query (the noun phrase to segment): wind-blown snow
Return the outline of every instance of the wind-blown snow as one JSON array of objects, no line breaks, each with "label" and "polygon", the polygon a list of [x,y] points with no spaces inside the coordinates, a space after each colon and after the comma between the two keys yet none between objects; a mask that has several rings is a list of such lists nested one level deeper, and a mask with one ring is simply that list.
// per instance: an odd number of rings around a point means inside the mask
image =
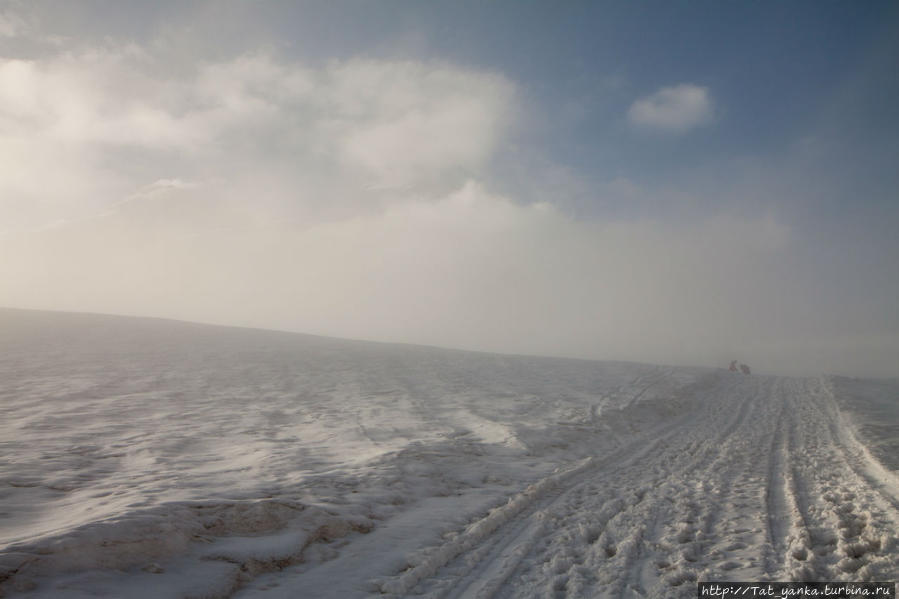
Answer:
[{"label": "wind-blown snow", "polygon": [[0,445],[0,595],[31,597],[352,597],[372,594],[446,596],[611,596],[687,592],[688,582],[708,577],[894,579],[897,573],[895,452],[897,382],[751,377],[715,370],[495,355],[135,318],[0,310]]}]

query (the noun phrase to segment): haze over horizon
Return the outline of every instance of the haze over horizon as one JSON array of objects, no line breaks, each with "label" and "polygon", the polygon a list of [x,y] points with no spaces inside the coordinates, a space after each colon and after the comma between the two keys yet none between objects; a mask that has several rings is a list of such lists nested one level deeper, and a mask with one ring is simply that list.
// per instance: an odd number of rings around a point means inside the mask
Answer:
[{"label": "haze over horizon", "polygon": [[36,2],[0,3],[0,306],[134,315],[475,350],[717,367],[735,358],[768,372],[899,376],[899,173],[899,70],[899,7],[893,2],[845,3],[522,3],[286,2]]}]

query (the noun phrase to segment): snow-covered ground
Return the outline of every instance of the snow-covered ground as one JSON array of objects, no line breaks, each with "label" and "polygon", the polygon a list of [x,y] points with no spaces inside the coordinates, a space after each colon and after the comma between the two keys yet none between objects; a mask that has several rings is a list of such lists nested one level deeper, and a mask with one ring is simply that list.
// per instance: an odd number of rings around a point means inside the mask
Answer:
[{"label": "snow-covered ground", "polygon": [[899,576],[897,460],[899,381],[748,376],[717,370],[495,355],[133,318],[0,310],[0,595],[29,597],[355,597],[378,596],[477,597],[693,597],[695,580],[896,580]]}]

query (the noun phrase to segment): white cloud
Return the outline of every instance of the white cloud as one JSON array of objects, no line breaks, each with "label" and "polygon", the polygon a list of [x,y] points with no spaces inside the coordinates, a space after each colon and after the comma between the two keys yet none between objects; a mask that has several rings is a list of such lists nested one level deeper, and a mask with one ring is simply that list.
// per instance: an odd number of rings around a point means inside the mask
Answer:
[{"label": "white cloud", "polygon": [[[335,102],[345,107],[348,131],[338,148],[347,163],[360,168],[374,179],[375,184],[386,187],[404,187],[420,182],[445,171],[474,172],[489,159],[506,124],[507,116],[513,105],[511,84],[497,76],[466,72],[444,66],[433,66],[416,63],[385,63],[362,62],[345,66],[331,73],[336,81]],[[360,107],[360,98],[372,104],[364,107]]]},{"label": "white cloud", "polygon": [[18,14],[11,11],[0,10],[0,38],[15,38],[24,35],[27,30],[27,26],[24,20]]},{"label": "white cloud", "polygon": [[689,84],[680,84],[675,86],[665,87],[648,96],[635,100],[628,110],[628,118],[632,124],[642,127],[673,132],[683,132],[709,122],[713,115],[713,104],[707,88]]},{"label": "white cloud", "polygon": [[430,189],[452,187],[486,167],[514,111],[514,87],[500,76],[445,65],[403,61],[346,60],[314,68],[259,52],[217,62],[198,62],[174,70],[141,47],[128,46],[59,53],[40,60],[0,59],[0,153],[5,167],[0,174],[0,216],[6,226],[33,228],[45,222],[75,219],[121,200],[154,180],[180,177],[191,180],[217,181],[220,187],[243,193],[253,189],[280,205],[308,215],[369,202],[379,206],[395,189],[426,196]]}]

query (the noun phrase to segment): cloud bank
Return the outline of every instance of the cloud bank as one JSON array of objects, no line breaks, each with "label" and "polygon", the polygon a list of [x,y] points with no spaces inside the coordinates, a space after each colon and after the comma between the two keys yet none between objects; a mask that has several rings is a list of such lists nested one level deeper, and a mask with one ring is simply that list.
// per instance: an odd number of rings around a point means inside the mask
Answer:
[{"label": "cloud bank", "polygon": [[[736,357],[764,371],[885,371],[894,342],[860,311],[843,312],[841,323],[856,336],[837,345],[821,342],[819,335],[834,331],[830,312],[809,309],[818,299],[796,280],[795,234],[772,214],[744,216],[713,212],[677,222],[649,219],[579,220],[561,210],[538,172],[515,184],[545,190],[536,202],[507,196],[495,189],[494,162],[507,153],[513,132],[524,124],[520,86],[498,73],[434,61],[361,58],[308,63],[260,49],[222,58],[186,57],[174,64],[152,45],[109,43],[83,47],[60,46],[38,57],[0,59],[0,221],[0,305],[135,314],[485,350],[683,364],[725,364]],[[706,89],[683,84],[634,102],[629,114],[633,124],[681,132],[708,121],[713,109]],[[642,191],[624,181],[628,196]]]},{"label": "cloud bank", "polygon": [[399,201],[371,215],[314,224],[301,230],[276,223],[248,226],[231,219],[210,227],[210,202],[201,191],[161,182],[111,214],[62,229],[49,230],[5,242],[7,251],[28,256],[28,269],[10,273],[8,261],[1,275],[19,281],[18,291],[6,291],[16,304],[55,303],[58,289],[65,289],[69,306],[113,313],[125,305],[135,312],[360,337],[517,352],[607,356],[665,362],[717,361],[757,339],[756,317],[744,311],[750,301],[758,313],[780,314],[784,321],[801,316],[797,307],[765,293],[785,274],[778,264],[789,245],[789,232],[773,222],[710,221],[675,231],[663,225],[576,223],[546,203],[522,206],[471,183],[432,202]]},{"label": "cloud bank", "polygon": [[635,100],[628,110],[628,119],[634,126],[670,132],[681,133],[710,122],[713,116],[713,104],[707,88],[689,84],[681,84],[669,87],[663,87],[651,95]]},{"label": "cloud bank", "polygon": [[83,216],[84,212],[98,211],[157,179],[176,178],[217,183],[223,196],[255,196],[257,202],[280,206],[288,216],[355,209],[358,201],[382,201],[384,194],[362,199],[364,189],[434,191],[455,184],[461,174],[475,177],[486,165],[502,133],[511,109],[512,85],[500,76],[461,70],[447,65],[357,60],[334,62],[320,68],[281,62],[266,54],[243,55],[226,62],[193,64],[175,73],[142,48],[129,48],[66,53],[43,60],[0,60],[0,156],[9,168],[0,179],[0,208],[17,213],[19,222],[7,221],[7,226],[39,226],[44,222]]}]

